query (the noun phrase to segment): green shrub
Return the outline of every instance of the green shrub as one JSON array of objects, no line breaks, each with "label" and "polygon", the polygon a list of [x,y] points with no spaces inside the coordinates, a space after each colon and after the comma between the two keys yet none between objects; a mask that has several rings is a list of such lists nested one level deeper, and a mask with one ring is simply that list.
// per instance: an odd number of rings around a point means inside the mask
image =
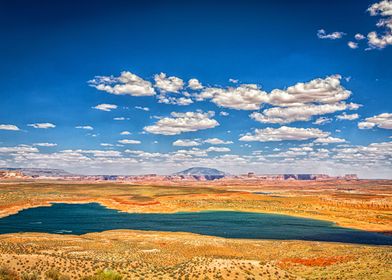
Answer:
[{"label": "green shrub", "polygon": [[13,271],[8,268],[4,267],[1,267],[0,270],[0,280],[19,280],[17,273]]},{"label": "green shrub", "polygon": [[101,270],[96,273],[95,275],[91,276],[84,277],[83,280],[122,280],[123,278],[122,276],[113,270],[109,269],[104,269],[106,270]]},{"label": "green shrub", "polygon": [[39,273],[34,272],[32,273],[23,273],[21,277],[21,280],[39,280],[40,278],[38,274]]},{"label": "green shrub", "polygon": [[63,275],[57,270],[52,268],[53,269],[48,270],[45,274],[46,277],[52,280],[70,280],[69,276]]}]

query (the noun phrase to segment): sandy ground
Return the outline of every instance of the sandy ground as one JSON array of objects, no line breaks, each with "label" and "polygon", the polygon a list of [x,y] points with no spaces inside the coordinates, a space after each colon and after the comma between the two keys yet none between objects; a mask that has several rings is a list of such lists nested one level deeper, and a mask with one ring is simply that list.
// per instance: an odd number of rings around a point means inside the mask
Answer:
[{"label": "sandy ground", "polygon": [[83,276],[93,274],[97,269],[112,268],[128,279],[189,279],[392,279],[392,252],[390,246],[366,246],[320,242],[252,240],[229,239],[205,236],[187,233],[172,233],[120,230],[76,236],[45,234],[38,233],[8,234],[0,236],[0,264],[8,265],[18,272],[37,272],[43,275],[51,266],[74,279],[79,279]]},{"label": "sandy ground", "polygon": [[[392,246],[372,246],[318,242],[227,239],[186,233],[172,233],[118,230],[77,236],[30,233],[0,235],[0,265],[12,269],[18,274],[26,272],[36,272],[42,275],[51,267],[73,279],[80,279],[84,276],[93,274],[98,269],[111,268],[119,272],[126,279],[392,279]],[[298,181],[282,182],[274,181],[268,182],[246,181],[240,182],[235,181],[188,182],[180,187],[177,182],[152,183],[142,182],[138,185],[104,182],[22,181],[1,181],[0,186],[0,216],[4,217],[30,207],[49,206],[51,202],[85,203],[98,202],[110,208],[131,212],[167,212],[213,210],[235,210],[284,214],[332,221],[341,225],[365,230],[392,233],[392,181],[344,181],[304,182]]]}]

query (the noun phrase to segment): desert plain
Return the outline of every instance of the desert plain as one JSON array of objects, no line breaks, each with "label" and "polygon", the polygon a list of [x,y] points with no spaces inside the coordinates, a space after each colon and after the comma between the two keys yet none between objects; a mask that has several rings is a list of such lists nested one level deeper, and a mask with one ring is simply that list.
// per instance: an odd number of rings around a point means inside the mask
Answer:
[{"label": "desert plain", "polygon": [[[385,245],[369,245],[297,240],[263,240],[224,238],[181,232],[169,232],[126,230],[114,230],[80,235],[37,233],[0,234],[0,279],[392,279],[392,247]],[[132,213],[168,213],[213,210],[230,210],[263,213],[274,213],[330,221],[340,226],[390,235],[392,231],[392,180],[361,180],[289,181],[229,180],[169,182],[155,181],[133,183],[104,181],[100,182],[56,180],[16,180],[8,179],[0,182],[0,218],[15,214],[24,209],[50,205],[55,202],[76,203],[96,202],[109,208]]]}]

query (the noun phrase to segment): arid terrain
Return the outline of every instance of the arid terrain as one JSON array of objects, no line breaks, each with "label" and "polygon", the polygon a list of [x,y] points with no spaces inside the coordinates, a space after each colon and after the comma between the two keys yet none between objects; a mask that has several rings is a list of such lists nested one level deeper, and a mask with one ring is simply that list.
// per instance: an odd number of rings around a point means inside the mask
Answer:
[{"label": "arid terrain", "polygon": [[[81,279],[103,269],[111,269],[126,279],[392,279],[392,251],[390,246],[376,246],[321,242],[229,239],[185,233],[116,230],[78,236],[72,235],[33,233],[7,234],[0,235],[0,265],[6,273],[12,273],[25,279],[55,279],[46,272],[51,270],[63,275],[61,279]],[[382,180],[273,181],[251,181],[225,180],[194,182],[157,182],[134,185],[123,182],[78,182],[47,180],[3,180],[0,184],[0,217],[16,213],[22,209],[48,205],[52,202],[82,203],[98,202],[107,207],[124,211],[153,213],[210,210],[235,210],[268,213],[277,213],[332,221],[342,226],[388,234],[392,233],[392,181]],[[26,278],[40,276],[44,278]]]}]

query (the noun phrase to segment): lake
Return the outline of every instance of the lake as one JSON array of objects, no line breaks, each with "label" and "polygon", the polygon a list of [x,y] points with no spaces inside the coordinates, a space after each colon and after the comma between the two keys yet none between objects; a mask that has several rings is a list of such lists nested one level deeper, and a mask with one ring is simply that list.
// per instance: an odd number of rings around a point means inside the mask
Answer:
[{"label": "lake", "polygon": [[0,233],[35,232],[70,234],[82,234],[117,229],[124,229],[181,232],[186,232],[230,238],[292,240],[324,241],[381,245],[392,245],[392,237],[380,234],[340,227],[330,222],[311,219],[300,218],[284,215],[243,212],[231,211],[217,211],[185,212],[169,214],[126,213],[104,207],[97,203],[79,204],[70,204],[56,203],[49,207],[42,207],[27,209],[15,214],[0,219]]}]

